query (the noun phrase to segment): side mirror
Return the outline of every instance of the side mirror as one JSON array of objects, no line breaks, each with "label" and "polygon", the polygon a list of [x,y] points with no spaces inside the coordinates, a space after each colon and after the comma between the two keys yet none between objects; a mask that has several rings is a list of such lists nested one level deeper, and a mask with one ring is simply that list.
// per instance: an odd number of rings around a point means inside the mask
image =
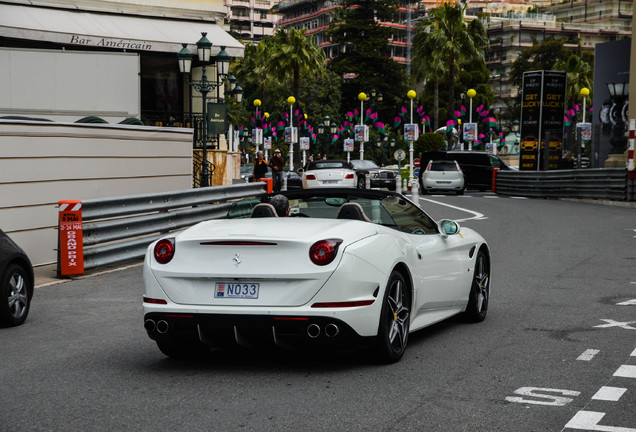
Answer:
[{"label": "side mirror", "polygon": [[460,226],[457,222],[450,220],[444,219],[438,222],[439,231],[444,236],[442,237],[446,237],[450,235],[455,235],[460,233]]}]

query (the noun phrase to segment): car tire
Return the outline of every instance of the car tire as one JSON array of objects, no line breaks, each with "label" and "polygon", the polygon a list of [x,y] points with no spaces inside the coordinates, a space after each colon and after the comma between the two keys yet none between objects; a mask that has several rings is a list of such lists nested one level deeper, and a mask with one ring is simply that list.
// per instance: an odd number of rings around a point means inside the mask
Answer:
[{"label": "car tire", "polygon": [[163,341],[155,341],[160,351],[165,355],[171,358],[191,358],[201,356],[207,353],[210,349],[210,347],[200,342],[185,342]]},{"label": "car tire", "polygon": [[401,274],[394,270],[391,275],[385,292],[381,311],[377,338],[376,343],[376,349],[378,360],[384,363],[393,363],[399,361],[404,353],[407,345],[410,325],[410,293],[409,288]]},{"label": "car tire", "polygon": [[464,195],[465,190],[464,186],[463,188],[457,191],[456,192],[457,195]]},{"label": "car tire", "polygon": [[366,180],[364,176],[360,176],[362,177],[358,177],[357,188],[361,189],[365,189],[366,187]]},{"label": "car tire", "polygon": [[471,289],[467,306],[464,316],[468,322],[481,322],[486,318],[488,307],[489,298],[490,276],[489,277],[490,267],[488,259],[483,251],[479,251],[477,255]]},{"label": "car tire", "polygon": [[16,264],[12,264],[7,267],[5,272],[2,276],[0,283],[0,326],[17,326],[23,324],[27,317],[29,312],[31,291],[29,286],[30,281],[24,268]]}]

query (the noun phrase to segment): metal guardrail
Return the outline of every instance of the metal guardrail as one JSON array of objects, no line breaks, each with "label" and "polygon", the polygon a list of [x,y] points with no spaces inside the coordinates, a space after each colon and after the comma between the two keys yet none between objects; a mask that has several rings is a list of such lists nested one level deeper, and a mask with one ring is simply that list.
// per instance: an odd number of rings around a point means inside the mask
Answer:
[{"label": "metal guardrail", "polygon": [[600,169],[561,170],[549,171],[498,171],[496,175],[495,190],[496,194],[530,197],[563,198],[589,198],[625,201],[634,199],[633,193],[628,196],[628,170],[621,168],[606,168]]},{"label": "metal guardrail", "polygon": [[[232,201],[250,196],[260,196],[266,194],[266,183],[258,182],[148,194],[86,200],[82,202],[82,221],[84,270],[93,269],[98,267],[122,262],[143,256],[149,244],[171,231],[187,227],[206,220],[222,218],[226,215]],[[60,274],[60,260],[58,260],[58,274]]]}]

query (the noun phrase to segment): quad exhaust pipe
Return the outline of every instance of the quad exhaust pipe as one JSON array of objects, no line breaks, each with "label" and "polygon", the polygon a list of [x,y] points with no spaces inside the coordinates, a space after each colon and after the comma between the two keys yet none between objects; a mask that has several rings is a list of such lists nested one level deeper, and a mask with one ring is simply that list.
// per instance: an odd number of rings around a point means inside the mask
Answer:
[{"label": "quad exhaust pipe", "polygon": [[[337,336],[340,332],[339,326],[333,323],[328,323],[324,329],[324,333],[328,338],[332,338]],[[310,338],[315,339],[319,337],[322,331],[321,327],[317,324],[313,323],[307,327],[307,334]]]}]

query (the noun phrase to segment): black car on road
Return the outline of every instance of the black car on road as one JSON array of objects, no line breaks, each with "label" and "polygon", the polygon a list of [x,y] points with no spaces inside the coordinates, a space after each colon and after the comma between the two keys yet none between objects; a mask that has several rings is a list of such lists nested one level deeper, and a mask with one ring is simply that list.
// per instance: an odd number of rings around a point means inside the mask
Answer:
[{"label": "black car on road", "polygon": [[431,160],[456,160],[464,174],[466,187],[472,189],[476,189],[483,191],[492,188],[492,175],[494,167],[503,170],[511,170],[512,168],[496,155],[488,152],[476,151],[433,151],[429,152],[424,152],[421,157],[423,167]]},{"label": "black car on road", "polygon": [[0,229],[0,327],[7,327],[21,325],[27,318],[34,289],[34,278],[32,265],[26,253],[7,235]]}]

